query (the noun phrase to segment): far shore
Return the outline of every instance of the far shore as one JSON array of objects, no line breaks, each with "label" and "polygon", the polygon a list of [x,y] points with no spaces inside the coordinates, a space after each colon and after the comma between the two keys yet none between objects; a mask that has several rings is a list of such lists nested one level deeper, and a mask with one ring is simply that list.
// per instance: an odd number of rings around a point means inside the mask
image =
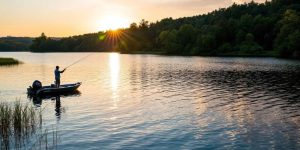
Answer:
[{"label": "far shore", "polygon": [[[1,52],[22,52],[41,53],[116,53],[132,55],[152,55],[171,56],[175,56],[194,57],[242,57],[249,58],[253,57],[253,58],[257,57],[266,58],[275,58],[292,59],[296,59],[294,58],[288,58],[280,57],[279,53],[275,51],[263,51],[262,53],[258,54],[251,54],[238,52],[234,53],[230,53],[210,54],[190,55],[171,54],[161,51],[135,51],[129,52],[109,51],[0,51]],[[22,62],[12,58],[0,58],[0,65],[9,65],[18,64]]]},{"label": "far shore", "polygon": [[158,51],[136,51],[134,52],[126,53],[122,52],[121,54],[151,54],[156,55],[173,56],[192,56],[209,57],[280,57],[280,56],[277,52],[273,51],[268,51],[270,52],[263,51],[262,53],[258,54],[251,54],[238,52],[234,53],[224,53],[212,54],[208,54],[204,53],[199,55],[188,55],[190,54],[185,55],[173,54],[169,54],[164,52]]}]

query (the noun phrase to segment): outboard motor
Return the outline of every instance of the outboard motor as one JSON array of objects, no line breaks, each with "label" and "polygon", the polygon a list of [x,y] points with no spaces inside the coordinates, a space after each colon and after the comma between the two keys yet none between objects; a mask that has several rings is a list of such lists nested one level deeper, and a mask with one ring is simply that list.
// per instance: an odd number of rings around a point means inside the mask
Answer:
[{"label": "outboard motor", "polygon": [[35,80],[32,85],[33,92],[34,91],[36,91],[42,88],[42,83],[40,82],[41,81]]}]

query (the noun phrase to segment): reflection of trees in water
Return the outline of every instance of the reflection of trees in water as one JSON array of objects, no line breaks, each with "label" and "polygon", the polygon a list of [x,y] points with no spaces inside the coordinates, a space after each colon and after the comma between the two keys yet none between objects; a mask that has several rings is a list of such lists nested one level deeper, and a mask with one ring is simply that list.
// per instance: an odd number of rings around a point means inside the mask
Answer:
[{"label": "reflection of trees in water", "polygon": [[299,91],[300,87],[300,72],[298,71],[291,72],[269,71],[226,71],[218,70],[214,71],[174,70],[168,71],[164,70],[164,71],[159,72],[152,75],[150,80],[159,81],[161,85],[166,88],[170,88],[171,87],[184,90],[195,90],[203,89],[200,91],[205,92],[209,91],[216,92],[220,91],[220,94],[225,92],[230,93],[235,93],[245,97],[250,96],[253,98],[258,98],[266,95],[256,95],[256,93],[264,93],[273,98],[281,98],[289,104],[300,103],[300,95]]},{"label": "reflection of trees in water", "polygon": [[[287,70],[253,70],[255,71],[247,70],[242,71],[240,70],[211,70],[207,71],[203,70],[182,69],[174,67],[176,68],[161,69],[157,69],[153,71],[148,71],[148,75],[147,78],[135,74],[141,73],[142,75],[143,71],[137,72],[136,68],[132,74],[132,79],[139,80],[148,80],[154,82],[149,82],[149,85],[141,85],[152,95],[161,92],[162,94],[157,96],[171,96],[169,99],[174,98],[173,96],[180,95],[195,100],[200,99],[215,109],[224,109],[229,111],[246,110],[250,108],[254,111],[264,111],[270,108],[274,109],[278,108],[283,111],[284,115],[282,116],[295,117],[295,114],[299,114],[300,102],[300,95],[299,91],[300,87],[300,72],[295,68],[290,68]],[[142,83],[148,84],[146,81]],[[158,90],[152,90],[154,89],[160,89]]]},{"label": "reflection of trees in water", "polygon": [[[256,143],[257,140],[263,140],[259,137],[287,137],[284,139],[276,139],[274,143],[284,143],[289,142],[293,144],[297,143],[295,139],[299,139],[299,133],[296,129],[300,127],[300,91],[300,70],[283,71],[269,70],[246,70],[242,71],[238,70],[209,70],[211,71],[200,70],[169,68],[150,72],[149,80],[157,82],[153,86],[161,88],[162,94],[156,96],[162,96],[164,102],[173,99],[177,99],[176,103],[180,103],[180,101],[185,101],[181,98],[188,98],[193,105],[187,109],[191,109],[195,106],[195,114],[199,114],[199,126],[214,126],[218,127],[224,125],[228,126],[232,125],[232,128],[226,129],[226,133],[233,139],[238,137],[250,143]],[[147,91],[153,91],[152,86]],[[171,96],[165,98],[164,95]],[[200,110],[203,112],[198,112]]]},{"label": "reflection of trees in water", "polygon": [[[202,78],[205,78],[205,84],[207,88],[214,90],[211,94],[218,94],[222,96],[212,101],[211,109],[216,110],[220,109],[226,119],[226,120],[239,125],[238,129],[234,130],[239,132],[230,132],[230,135],[245,135],[244,138],[253,143],[256,141],[257,137],[252,135],[272,136],[285,137],[290,140],[285,141],[283,138],[280,142],[284,143],[288,141],[289,142],[294,144],[297,142],[292,139],[299,139],[299,132],[293,130],[300,127],[299,121],[300,121],[299,111],[300,105],[300,95],[299,91],[300,85],[300,72],[260,71],[208,71],[202,73]],[[263,133],[259,133],[260,130],[265,130],[267,125],[268,132]],[[283,132],[277,132],[279,131],[285,131]]]},{"label": "reflection of trees in water", "polygon": [[[206,84],[217,87],[232,93],[236,93],[240,94],[245,97],[254,98],[260,98],[264,96],[271,96],[266,100],[274,98],[281,98],[287,102],[287,104],[300,103],[300,93],[298,92],[300,87],[300,72],[289,72],[267,71],[220,71],[216,72],[212,71],[203,72],[201,77],[206,79]],[[264,93],[264,95],[259,95],[255,93]]]}]

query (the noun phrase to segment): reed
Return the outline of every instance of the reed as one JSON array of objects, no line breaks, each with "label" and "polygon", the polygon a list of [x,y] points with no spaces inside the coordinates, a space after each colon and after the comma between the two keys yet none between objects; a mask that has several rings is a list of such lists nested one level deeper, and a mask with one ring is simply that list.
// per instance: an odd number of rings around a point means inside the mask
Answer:
[{"label": "reed", "polygon": [[[40,133],[36,134],[35,138],[36,138],[35,142],[30,146],[27,148],[31,150],[49,149],[58,149],[58,145],[57,147],[59,141],[57,129],[52,128],[54,129],[50,133],[48,129],[42,130],[40,130]],[[47,136],[50,135],[52,136]]]},{"label": "reed", "polygon": [[4,149],[8,149],[9,143],[9,139],[11,131],[11,117],[12,111],[8,104],[2,103],[0,105],[0,116],[1,120],[0,129],[0,141],[1,139],[0,145],[1,149],[4,148]]},{"label": "reed", "polygon": [[[23,147],[27,147],[26,144],[28,141],[32,141],[35,137],[36,141],[42,141],[39,146],[49,150],[48,143],[49,142],[48,138],[52,138],[47,136],[49,134],[47,129],[45,130],[42,129],[42,111],[33,109],[34,108],[27,105],[23,105],[18,101],[12,104],[10,104],[1,102],[0,105],[0,149],[10,149],[13,144],[15,149],[20,149]],[[53,144],[57,144],[57,131],[53,130],[53,134],[52,140],[55,141]],[[58,147],[53,145],[50,147]],[[39,127],[38,129],[37,131],[37,127]]]}]

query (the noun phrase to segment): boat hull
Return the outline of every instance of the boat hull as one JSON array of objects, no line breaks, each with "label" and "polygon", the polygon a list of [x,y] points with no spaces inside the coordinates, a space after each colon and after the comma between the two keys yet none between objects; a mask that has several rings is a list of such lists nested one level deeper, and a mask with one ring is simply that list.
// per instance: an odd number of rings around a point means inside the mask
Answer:
[{"label": "boat hull", "polygon": [[42,95],[59,94],[67,93],[76,91],[80,86],[82,84],[80,82],[73,84],[69,84],[61,85],[59,88],[55,87],[48,86],[44,86],[40,89],[36,91],[32,91],[34,90],[32,88],[28,88],[28,94]]}]

